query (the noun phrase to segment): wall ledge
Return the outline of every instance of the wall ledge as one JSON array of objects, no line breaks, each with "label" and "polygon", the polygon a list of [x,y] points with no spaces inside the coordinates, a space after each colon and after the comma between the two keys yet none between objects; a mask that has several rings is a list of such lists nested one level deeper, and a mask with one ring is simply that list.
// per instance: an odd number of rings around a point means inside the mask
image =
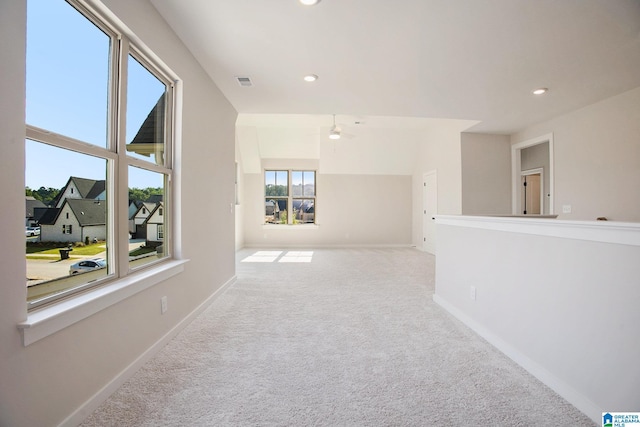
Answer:
[{"label": "wall ledge", "polygon": [[26,320],[17,325],[22,334],[23,343],[25,347],[105,309],[169,278],[180,273],[184,270],[184,265],[189,260],[171,260],[157,265],[153,268],[134,273],[88,292],[80,294],[75,297],[29,313]]},{"label": "wall ledge", "polygon": [[434,218],[437,224],[442,225],[463,227],[535,235],[607,243],[635,246],[640,246],[640,223],[605,221],[576,221],[560,220],[549,218],[494,216],[437,215]]},{"label": "wall ledge", "polygon": [[266,230],[286,230],[290,231],[297,230],[317,230],[320,228],[318,224],[262,224],[262,228]]}]

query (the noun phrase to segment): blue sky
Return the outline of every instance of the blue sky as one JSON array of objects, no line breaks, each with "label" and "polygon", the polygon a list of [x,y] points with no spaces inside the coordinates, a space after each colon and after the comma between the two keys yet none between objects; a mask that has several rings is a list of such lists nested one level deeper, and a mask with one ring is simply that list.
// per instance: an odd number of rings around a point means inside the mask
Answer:
[{"label": "blue sky", "polygon": [[[107,145],[107,118],[109,58],[109,38],[63,0],[28,0],[26,121],[32,125],[102,147]],[[26,186],[36,189],[42,186],[47,187],[62,188],[71,175],[93,179],[106,179],[106,165],[105,161],[34,142],[26,142]],[[131,57],[129,63],[129,77],[126,142],[130,142],[164,90],[164,85]],[[131,173],[129,186],[140,188],[150,186],[157,187],[161,181],[157,174],[144,173]],[[139,157],[146,160],[151,158]]]}]

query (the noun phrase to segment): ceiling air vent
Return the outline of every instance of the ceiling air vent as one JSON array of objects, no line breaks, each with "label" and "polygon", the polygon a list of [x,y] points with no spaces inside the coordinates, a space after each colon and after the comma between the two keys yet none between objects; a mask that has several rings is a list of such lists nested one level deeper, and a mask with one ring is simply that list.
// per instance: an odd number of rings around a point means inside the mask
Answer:
[{"label": "ceiling air vent", "polygon": [[252,83],[250,78],[248,77],[242,77],[236,76],[236,79],[239,85],[243,87],[249,87],[253,86],[253,83]]}]

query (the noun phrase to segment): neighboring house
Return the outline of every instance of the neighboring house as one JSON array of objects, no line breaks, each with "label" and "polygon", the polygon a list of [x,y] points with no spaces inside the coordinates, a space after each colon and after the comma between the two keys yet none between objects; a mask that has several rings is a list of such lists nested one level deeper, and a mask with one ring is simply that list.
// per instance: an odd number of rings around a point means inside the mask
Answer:
[{"label": "neighboring house", "polygon": [[146,229],[146,239],[147,243],[158,244],[164,242],[164,208],[163,203],[159,203],[150,214],[143,224]]},{"label": "neighboring house", "polygon": [[41,241],[66,242],[84,242],[86,238],[102,240],[106,240],[106,205],[103,200],[89,199],[79,199],[72,198],[65,199],[60,208],[52,208],[46,209],[43,215],[40,219],[41,235]]},{"label": "neighboring house", "polygon": [[143,203],[135,200],[130,200],[129,203],[128,211],[129,225],[128,230],[129,228],[129,235],[134,236],[136,232],[136,227],[134,219],[133,221],[134,215],[135,215],[142,204]]},{"label": "neighboring house", "polygon": [[140,202],[135,200],[131,200],[129,201],[128,214],[128,218],[132,218],[132,217],[136,212],[140,206],[142,202]]},{"label": "neighboring house", "polygon": [[295,214],[295,219],[300,222],[305,223],[313,223],[315,213],[314,202],[310,200],[293,200],[293,210]]},{"label": "neighboring house", "polygon": [[161,166],[164,162],[164,128],[157,124],[164,123],[165,117],[165,94],[163,93],[159,98],[133,139],[126,147],[127,151],[148,157],[154,155],[155,162]]},{"label": "neighboring house", "polygon": [[34,206],[34,217],[41,228],[41,241],[64,242],[84,242],[87,236],[91,240],[95,239],[102,240],[106,239],[106,188],[104,180],[95,180],[71,176],[52,204],[53,207],[39,206]]},{"label": "neighboring house", "polygon": [[278,211],[278,207],[277,203],[273,200],[266,200],[265,203],[265,223],[270,223],[274,221],[275,219],[276,212]]},{"label": "neighboring house", "polygon": [[37,226],[39,218],[47,207],[42,201],[38,200],[31,196],[26,196],[26,207],[25,226]]},{"label": "neighboring house", "polygon": [[163,202],[163,195],[161,194],[156,194],[149,196],[146,202],[149,203],[157,204]]},{"label": "neighboring house", "polygon": [[[147,234],[145,233],[147,232],[146,228],[145,221],[149,216],[156,208],[157,205],[155,203],[145,202],[133,202],[138,204],[138,207],[134,213],[129,218],[129,232],[138,239],[142,238],[146,238]],[[130,207],[131,210],[131,204]]]},{"label": "neighboring house", "polygon": [[83,199],[106,200],[106,193],[105,180],[96,180],[77,177],[70,177],[66,185],[61,190],[53,204],[56,208],[60,208],[66,199]]}]

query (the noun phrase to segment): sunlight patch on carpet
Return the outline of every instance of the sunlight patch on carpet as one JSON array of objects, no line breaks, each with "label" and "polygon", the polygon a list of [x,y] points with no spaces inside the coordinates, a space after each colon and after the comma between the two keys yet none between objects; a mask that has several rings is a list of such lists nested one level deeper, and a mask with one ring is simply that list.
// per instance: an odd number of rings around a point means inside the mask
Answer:
[{"label": "sunlight patch on carpet", "polygon": [[245,258],[240,262],[252,262],[267,263],[274,262],[280,255],[283,251],[258,251],[253,254]]}]

